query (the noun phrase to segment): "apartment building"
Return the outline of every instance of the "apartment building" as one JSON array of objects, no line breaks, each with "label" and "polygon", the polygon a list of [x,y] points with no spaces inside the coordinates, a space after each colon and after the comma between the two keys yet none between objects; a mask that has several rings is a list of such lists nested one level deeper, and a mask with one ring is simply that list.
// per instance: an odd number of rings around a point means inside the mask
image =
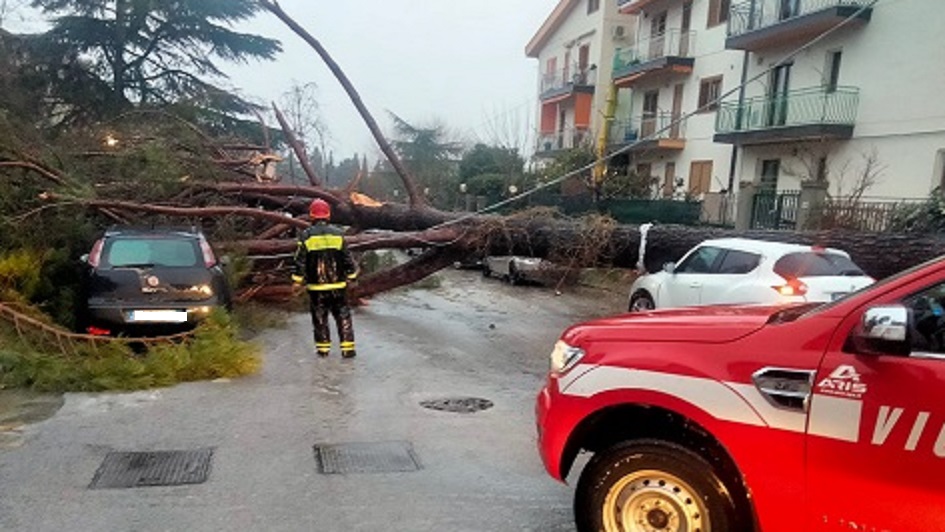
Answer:
[{"label": "apartment building", "polygon": [[[739,180],[754,184],[756,190],[793,190],[810,181],[826,182],[833,198],[861,192],[864,197],[893,198],[922,198],[945,183],[945,50],[941,34],[945,26],[945,11],[933,0],[745,0],[733,1],[725,44],[728,49],[748,52],[747,78],[762,77],[746,86],[743,97],[727,99],[718,112],[715,141],[738,148],[737,173]],[[782,66],[766,72],[774,64],[840,23],[844,23]]]},{"label": "apartment building", "polygon": [[[729,12],[729,0],[622,0],[618,6],[622,13],[636,15],[638,20],[637,39],[634,45],[618,49],[615,54],[612,78],[622,94],[626,111],[616,117],[611,136],[614,148],[633,144],[623,161],[616,159],[615,164],[625,163],[642,175],[649,175],[659,183],[658,196],[703,198],[706,193],[732,189],[732,147],[714,142],[717,105],[707,105],[739,83],[744,53],[725,49],[726,28]],[[698,110],[696,114],[683,121],[684,116]]]},{"label": "apartment building", "polygon": [[616,47],[634,42],[635,16],[618,13],[617,0],[561,0],[526,46],[526,55],[538,60],[540,69],[538,92],[539,98],[538,121],[539,126],[536,157],[550,157],[562,151],[583,145],[594,146],[603,124],[611,77],[612,58]]}]

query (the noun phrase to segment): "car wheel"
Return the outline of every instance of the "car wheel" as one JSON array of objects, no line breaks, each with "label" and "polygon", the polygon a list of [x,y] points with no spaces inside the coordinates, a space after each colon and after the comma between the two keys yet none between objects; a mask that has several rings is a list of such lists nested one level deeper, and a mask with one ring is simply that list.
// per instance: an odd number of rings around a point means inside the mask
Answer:
[{"label": "car wheel", "polygon": [[639,532],[659,530],[679,532],[722,532],[732,530],[744,530],[746,525],[738,524],[736,509],[728,490],[709,463],[685,447],[659,440],[641,440],[623,443],[594,455],[582,473],[576,489],[575,502],[575,518],[579,532]]},{"label": "car wheel", "polygon": [[651,295],[644,291],[639,291],[631,297],[628,310],[630,312],[647,312],[655,309],[655,303]]}]

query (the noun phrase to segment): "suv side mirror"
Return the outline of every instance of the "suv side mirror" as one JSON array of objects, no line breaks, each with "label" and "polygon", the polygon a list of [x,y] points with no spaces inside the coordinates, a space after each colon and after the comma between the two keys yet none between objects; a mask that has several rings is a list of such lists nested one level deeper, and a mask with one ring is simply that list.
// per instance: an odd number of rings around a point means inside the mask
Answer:
[{"label": "suv side mirror", "polygon": [[868,308],[864,314],[860,323],[856,328],[853,334],[852,340],[857,353],[873,355],[892,354],[905,356],[911,354],[911,341],[912,317],[908,308],[902,305],[886,305]]},{"label": "suv side mirror", "polygon": [[675,263],[671,262],[664,263],[663,270],[663,271],[669,274],[671,274],[675,273]]}]

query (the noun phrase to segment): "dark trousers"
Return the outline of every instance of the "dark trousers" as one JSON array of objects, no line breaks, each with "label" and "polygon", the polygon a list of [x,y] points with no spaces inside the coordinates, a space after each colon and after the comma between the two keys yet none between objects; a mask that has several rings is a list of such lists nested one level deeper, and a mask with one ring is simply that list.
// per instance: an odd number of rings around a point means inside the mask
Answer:
[{"label": "dark trousers", "polygon": [[331,345],[328,317],[329,312],[335,318],[342,353],[353,352],[355,348],[353,326],[351,312],[347,302],[346,289],[338,290],[316,291],[309,291],[310,301],[310,306],[316,346],[316,350],[323,353],[329,352]]}]

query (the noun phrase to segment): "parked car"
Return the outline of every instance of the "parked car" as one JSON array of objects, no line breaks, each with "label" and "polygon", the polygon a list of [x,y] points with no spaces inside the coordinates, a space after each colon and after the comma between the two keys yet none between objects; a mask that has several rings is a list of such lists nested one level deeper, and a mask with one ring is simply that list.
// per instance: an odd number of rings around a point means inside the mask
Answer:
[{"label": "parked car", "polygon": [[85,282],[86,307],[80,313],[78,322],[90,334],[103,335],[128,334],[132,335],[173,332],[192,328],[216,307],[229,307],[231,303],[230,289],[219,262],[202,232],[197,229],[112,227],[95,243],[90,253],[82,258],[87,268]]},{"label": "parked car", "polygon": [[566,276],[573,276],[575,272],[571,271],[564,267],[551,261],[533,257],[511,256],[486,256],[482,262],[482,276],[487,277],[496,276],[513,285],[517,285],[525,283],[531,283],[547,285],[556,283]]},{"label": "parked car", "polygon": [[577,479],[574,508],[578,531],[742,531],[791,532],[807,530],[945,531],[945,400],[945,255],[834,302],[785,306],[714,306],[635,313],[578,324],[565,331],[552,352],[549,376],[536,401],[538,448],[550,476],[564,482],[580,453],[593,453]]},{"label": "parked car", "polygon": [[630,288],[628,311],[635,312],[666,308],[722,304],[826,302],[837,299],[873,283],[874,279],[865,274],[850,258],[846,252],[837,249],[745,239],[732,238],[705,241],[691,250],[676,264],[667,264],[661,272],[640,276]]}]

